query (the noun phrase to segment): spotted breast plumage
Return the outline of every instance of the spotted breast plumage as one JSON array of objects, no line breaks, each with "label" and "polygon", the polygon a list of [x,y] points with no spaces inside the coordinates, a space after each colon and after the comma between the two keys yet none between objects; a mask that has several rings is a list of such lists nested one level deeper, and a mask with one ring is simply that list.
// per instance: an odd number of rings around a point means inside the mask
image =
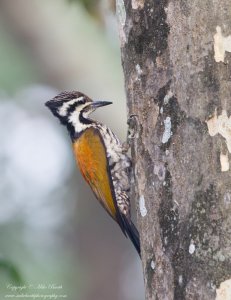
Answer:
[{"label": "spotted breast plumage", "polygon": [[74,92],[65,92],[61,93],[46,103],[46,104],[55,116],[58,117],[62,124],[66,126],[71,138],[75,157],[80,170],[84,178],[90,186],[93,192],[100,203],[108,213],[119,225],[125,235],[129,237],[140,256],[140,248],[139,235],[135,226],[131,220],[129,195],[130,185],[130,174],[131,164],[130,159],[124,151],[121,143],[112,131],[106,126],[89,118],[89,114],[99,107],[111,104],[111,102],[101,101],[93,101],[88,97],[82,93],[73,91]]}]

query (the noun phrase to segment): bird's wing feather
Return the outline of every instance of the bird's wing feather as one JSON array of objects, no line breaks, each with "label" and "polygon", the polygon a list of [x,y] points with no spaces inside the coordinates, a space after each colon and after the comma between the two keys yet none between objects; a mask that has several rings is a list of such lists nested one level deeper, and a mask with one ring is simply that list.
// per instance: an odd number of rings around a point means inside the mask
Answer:
[{"label": "bird's wing feather", "polygon": [[100,132],[94,128],[90,128],[85,130],[83,134],[73,143],[74,154],[81,172],[83,176],[90,186],[99,201],[109,214],[119,225],[124,234],[130,238],[140,256],[140,251],[139,234],[133,223],[131,222],[129,214],[129,217],[123,214],[122,214],[117,204],[115,194],[114,187],[112,182],[111,173],[108,160],[106,153],[105,145]]},{"label": "bird's wing feather", "polygon": [[88,128],[73,144],[74,152],[78,165],[83,176],[90,186],[94,193],[97,198],[109,214],[115,219],[117,219],[117,208],[113,193],[114,192],[110,176],[110,172],[106,153],[105,146],[100,133],[98,129],[92,128]]}]

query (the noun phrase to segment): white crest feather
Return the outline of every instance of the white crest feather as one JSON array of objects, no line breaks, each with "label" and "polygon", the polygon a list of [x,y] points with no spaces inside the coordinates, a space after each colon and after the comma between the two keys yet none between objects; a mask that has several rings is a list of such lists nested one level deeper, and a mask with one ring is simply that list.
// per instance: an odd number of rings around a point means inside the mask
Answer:
[{"label": "white crest feather", "polygon": [[63,116],[67,116],[67,111],[70,106],[75,103],[79,101],[83,100],[84,97],[82,95],[81,97],[71,100],[67,102],[63,103],[64,104],[60,107],[58,112],[60,116],[65,117]]}]

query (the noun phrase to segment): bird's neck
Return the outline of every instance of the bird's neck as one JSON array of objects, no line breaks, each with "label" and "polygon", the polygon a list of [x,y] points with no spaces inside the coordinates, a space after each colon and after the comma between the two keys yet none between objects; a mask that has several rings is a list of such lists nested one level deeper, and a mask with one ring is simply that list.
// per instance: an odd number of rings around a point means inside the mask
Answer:
[{"label": "bird's neck", "polygon": [[86,129],[97,126],[98,123],[95,121],[87,117],[85,117],[81,112],[77,114],[75,113],[70,116],[69,115],[68,121],[66,124],[66,126],[72,140],[72,141],[78,139],[83,133]]}]

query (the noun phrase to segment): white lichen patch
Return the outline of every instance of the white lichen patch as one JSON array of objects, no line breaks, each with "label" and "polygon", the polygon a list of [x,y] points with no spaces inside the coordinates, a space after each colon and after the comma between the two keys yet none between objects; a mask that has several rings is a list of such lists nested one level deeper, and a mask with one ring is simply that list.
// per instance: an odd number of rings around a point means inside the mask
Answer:
[{"label": "white lichen patch", "polygon": [[181,275],[179,275],[178,282],[181,287],[183,283],[183,276]]},{"label": "white lichen patch", "polygon": [[192,241],[189,247],[189,253],[192,255],[194,253],[196,248],[194,243]]},{"label": "white lichen patch", "polygon": [[123,46],[126,42],[126,34],[124,28],[126,21],[126,11],[124,3],[124,0],[116,0],[116,7],[118,23],[119,37],[120,35],[121,46]]},{"label": "white lichen patch", "polygon": [[179,203],[174,199],[174,203],[179,207]]},{"label": "white lichen patch", "polygon": [[165,127],[162,139],[162,143],[167,143],[170,138],[172,134],[171,127],[171,119],[170,117],[166,117],[166,119],[164,121],[164,127]]},{"label": "white lichen patch", "polygon": [[217,112],[216,110],[214,116],[207,121],[206,121],[208,128],[209,134],[212,136],[214,136],[219,133],[221,135],[225,138],[228,150],[231,154],[231,117],[228,118],[227,113],[224,109],[221,114],[222,115],[217,116]]},{"label": "white lichen patch", "polygon": [[221,283],[219,289],[216,290],[216,300],[230,300],[231,298],[231,279],[230,279],[228,280],[227,280]]},{"label": "white lichen patch", "polygon": [[164,103],[165,105],[168,104],[169,100],[173,97],[173,94],[171,90],[170,89],[166,95],[165,95],[164,99]]},{"label": "white lichen patch", "polygon": [[147,215],[147,210],[145,204],[145,200],[143,195],[141,195],[139,200],[139,204],[140,212],[141,216],[144,217]]},{"label": "white lichen patch", "polygon": [[216,33],[214,36],[214,57],[216,62],[224,62],[225,56],[225,52],[231,52],[231,35],[225,37],[222,35],[222,31],[220,26],[217,26],[216,29],[217,32]]},{"label": "white lichen patch", "polygon": [[164,239],[164,245],[167,246],[168,244],[168,238],[166,236]]},{"label": "white lichen patch", "polygon": [[139,64],[137,64],[135,68],[137,73],[137,77],[136,80],[140,80],[140,78],[143,73],[143,72]]},{"label": "white lichen patch", "polygon": [[141,10],[144,6],[145,0],[132,0],[132,9],[136,9],[141,8]]},{"label": "white lichen patch", "polygon": [[220,157],[221,171],[224,172],[229,171],[229,164],[228,151],[226,154],[220,153]]},{"label": "white lichen patch", "polygon": [[152,259],[151,263],[151,267],[154,271],[155,267],[155,263]]},{"label": "white lichen patch", "polygon": [[136,67],[137,74],[140,76],[143,72],[139,64],[137,64]]}]

